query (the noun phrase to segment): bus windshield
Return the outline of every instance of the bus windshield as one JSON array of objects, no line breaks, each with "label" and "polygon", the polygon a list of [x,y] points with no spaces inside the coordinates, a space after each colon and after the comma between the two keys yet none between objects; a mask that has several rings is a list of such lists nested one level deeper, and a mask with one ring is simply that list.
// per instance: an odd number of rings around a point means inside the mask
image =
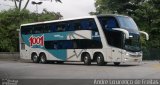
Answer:
[{"label": "bus windshield", "polygon": [[130,36],[133,36],[129,38],[131,39],[126,39],[125,42],[124,49],[128,50],[129,51],[136,52],[141,51],[141,49],[140,36],[137,34],[130,34]]},{"label": "bus windshield", "polygon": [[[136,52],[141,51],[140,38],[140,37],[137,25],[136,24],[132,18],[123,16],[109,17],[104,16],[102,17],[98,17],[99,20],[105,34],[108,44],[112,46],[125,49],[129,51]],[[119,31],[120,32],[113,30],[112,29],[114,28],[125,29],[129,32],[130,36],[130,38],[128,39],[124,39],[123,33]]]},{"label": "bus windshield", "polygon": [[136,24],[133,19],[129,17],[119,16],[117,18],[119,22],[121,28],[125,29],[132,33],[139,33],[138,30],[138,28]]}]

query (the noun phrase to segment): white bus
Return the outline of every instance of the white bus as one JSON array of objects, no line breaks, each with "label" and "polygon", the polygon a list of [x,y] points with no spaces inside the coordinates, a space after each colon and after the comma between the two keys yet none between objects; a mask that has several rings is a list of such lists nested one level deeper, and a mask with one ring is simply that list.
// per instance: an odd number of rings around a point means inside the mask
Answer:
[{"label": "white bus", "polygon": [[142,33],[146,35],[146,39],[148,40],[148,35],[146,32],[140,31],[139,30],[136,24],[132,18],[127,16],[119,15],[94,15],[96,16],[91,16],[79,18],[69,19],[59,20],[40,22],[36,23],[24,24],[21,25],[20,34],[19,32],[20,38],[20,55],[22,59],[29,59],[36,63],[45,63],[48,61],[55,61],[58,63],[62,63],[66,61],[75,61],[84,62],[84,64],[89,65],[93,62],[97,62],[97,65],[103,65],[106,63],[114,63],[115,65],[119,65],[120,63],[131,62],[141,62],[142,60],[142,52],[140,38],[140,34]]}]

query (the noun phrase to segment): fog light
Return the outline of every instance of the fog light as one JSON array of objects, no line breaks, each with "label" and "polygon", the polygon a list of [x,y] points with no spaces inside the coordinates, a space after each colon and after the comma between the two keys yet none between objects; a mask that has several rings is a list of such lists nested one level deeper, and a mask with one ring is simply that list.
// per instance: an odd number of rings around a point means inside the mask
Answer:
[{"label": "fog light", "polygon": [[127,57],[129,54],[130,53],[126,53]]}]

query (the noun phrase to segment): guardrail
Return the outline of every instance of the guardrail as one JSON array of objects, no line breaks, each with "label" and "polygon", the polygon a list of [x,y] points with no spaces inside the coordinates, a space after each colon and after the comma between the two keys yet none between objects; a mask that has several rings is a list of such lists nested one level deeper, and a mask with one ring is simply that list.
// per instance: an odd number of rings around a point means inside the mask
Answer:
[{"label": "guardrail", "polygon": [[1,59],[6,60],[19,60],[20,59],[20,55],[19,52],[0,52],[0,60],[3,60]]}]

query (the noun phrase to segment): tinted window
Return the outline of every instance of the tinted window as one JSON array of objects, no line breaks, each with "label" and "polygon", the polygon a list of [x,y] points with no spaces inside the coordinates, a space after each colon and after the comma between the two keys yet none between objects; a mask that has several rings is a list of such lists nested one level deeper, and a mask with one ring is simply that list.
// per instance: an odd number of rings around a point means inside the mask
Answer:
[{"label": "tinted window", "polygon": [[45,48],[48,49],[70,49],[75,48],[73,46],[73,42],[71,41],[45,41]]},{"label": "tinted window", "polygon": [[119,28],[118,22],[117,21],[115,17],[100,17],[98,18],[100,22],[102,27],[105,34],[106,39],[108,44],[115,47],[122,48],[123,46],[123,33],[121,32],[112,30],[112,28]]},{"label": "tinted window", "polygon": [[100,17],[98,18],[100,22],[102,27],[103,27],[103,29],[111,30],[113,28],[119,28],[119,26],[117,20],[113,17]]},{"label": "tinted window", "polygon": [[102,48],[102,46],[101,41],[97,40],[94,40],[84,39],[82,40],[76,40],[77,48],[78,49],[90,49],[88,48],[92,49],[97,48]]},{"label": "tinted window", "polygon": [[123,33],[118,31],[106,31],[105,33],[107,40],[108,44],[115,47],[122,48],[123,48]]},{"label": "tinted window", "polygon": [[130,33],[139,33],[138,28],[136,24],[133,19],[129,17],[119,16],[117,18],[121,26],[121,28],[128,30]]},{"label": "tinted window", "polygon": [[21,29],[21,33],[26,35],[27,34],[33,33],[32,32],[32,26],[22,26]]},{"label": "tinted window", "polygon": [[70,31],[81,30],[97,30],[97,26],[94,20],[95,19],[78,19],[80,20],[75,20],[60,22],[46,24],[32,25],[28,26],[24,26],[20,27],[22,28],[21,32],[22,30],[22,34],[38,34],[43,33],[58,32]]},{"label": "tinted window", "polygon": [[95,19],[83,19],[85,20],[81,20],[81,24],[82,30],[97,30],[97,26],[94,20]]},{"label": "tinted window", "polygon": [[46,33],[51,32],[51,28],[50,30],[51,26],[48,24],[44,24],[46,25],[36,25],[26,26],[22,26],[21,29],[21,33],[26,35],[27,34],[35,34]]},{"label": "tinted window", "polygon": [[53,41],[45,41],[45,48],[48,49],[92,49],[97,48],[95,49],[100,48],[102,48],[102,45],[100,41],[94,40],[83,39],[79,40],[67,40]]}]

